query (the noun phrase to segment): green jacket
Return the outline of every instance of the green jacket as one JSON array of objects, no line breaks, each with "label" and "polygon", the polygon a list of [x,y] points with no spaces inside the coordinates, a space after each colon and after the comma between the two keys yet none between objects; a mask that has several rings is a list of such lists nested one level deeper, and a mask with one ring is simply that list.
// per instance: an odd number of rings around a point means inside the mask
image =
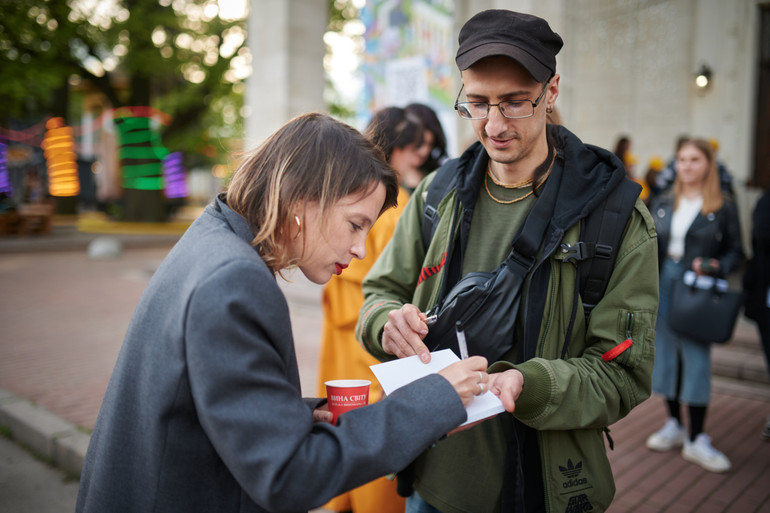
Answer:
[{"label": "green jacket", "polygon": [[[644,204],[638,199],[625,231],[606,293],[585,322],[582,304],[575,290],[577,266],[573,259],[564,263],[565,253],[558,249],[563,242],[571,245],[579,240],[581,221],[606,193],[607,187],[626,177],[624,169],[609,152],[583,143],[563,127],[558,129],[559,164],[552,173],[561,173],[560,200],[548,231],[541,263],[533,270],[525,283],[520,312],[521,333],[528,333],[527,324],[536,324],[531,349],[521,355],[515,347],[498,362],[490,362],[490,373],[516,368],[524,375],[524,386],[513,417],[537,433],[546,507],[549,512],[559,512],[591,502],[594,511],[606,510],[616,491],[606,452],[603,429],[619,420],[650,396],[658,293],[657,247],[654,223]],[[424,250],[420,232],[425,192],[434,175],[428,176],[411,197],[392,238],[362,285],[365,297],[356,333],[366,350],[383,361],[394,357],[383,352],[380,337],[389,312],[411,302],[425,312],[437,301],[449,242],[463,239],[462,222],[452,223],[452,214],[460,197],[459,217],[469,213],[489,156],[477,142],[454,163],[461,174],[457,186],[438,205],[440,220],[428,249]],[[609,362],[601,357],[630,337],[634,343]],[[574,317],[574,326],[567,341],[569,321]]]}]

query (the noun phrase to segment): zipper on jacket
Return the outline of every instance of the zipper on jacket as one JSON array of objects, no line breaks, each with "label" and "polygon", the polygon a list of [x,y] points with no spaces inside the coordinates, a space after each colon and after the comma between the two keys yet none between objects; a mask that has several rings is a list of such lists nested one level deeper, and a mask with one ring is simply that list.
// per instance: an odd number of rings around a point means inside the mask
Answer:
[{"label": "zipper on jacket", "polygon": [[[623,344],[624,345],[629,342],[633,343],[632,339],[634,322],[634,314],[631,312],[627,312],[626,316],[625,331],[625,340]],[[602,430],[607,440],[608,446],[611,452],[614,450],[614,441],[611,436],[609,427],[605,426]]]},{"label": "zipper on jacket", "polygon": [[633,345],[633,338],[632,340],[634,321],[634,314],[631,312],[627,312],[626,316],[625,333],[625,339],[620,343],[603,354],[601,358],[606,362],[610,362],[619,356],[627,350]]},{"label": "zipper on jacket", "polygon": [[627,312],[626,319],[625,334],[625,338],[630,341],[632,338],[634,322],[634,314],[631,312]]},{"label": "zipper on jacket", "polygon": [[[556,271],[556,266],[552,265],[549,273],[550,291],[550,301],[546,308],[548,308],[549,314],[546,320],[546,323],[542,331],[538,341],[538,356],[543,357],[543,349],[545,345],[545,341],[549,333],[554,309],[554,305],[556,293],[555,277]],[[562,351],[562,358],[564,353],[566,351]],[[564,348],[566,350],[566,342]]]}]

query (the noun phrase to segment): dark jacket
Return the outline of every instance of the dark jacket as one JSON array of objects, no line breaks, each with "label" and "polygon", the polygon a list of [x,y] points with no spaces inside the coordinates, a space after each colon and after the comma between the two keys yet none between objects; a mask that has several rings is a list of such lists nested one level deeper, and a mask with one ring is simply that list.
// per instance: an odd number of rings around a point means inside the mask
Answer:
[{"label": "dark jacket", "polygon": [[759,199],[754,209],[752,217],[752,258],[747,267],[743,281],[744,289],[746,293],[745,308],[746,316],[757,321],[762,317],[763,313],[768,311],[767,302],[768,287],[770,289],[770,190],[767,190]]},{"label": "dark jacket", "polygon": [[[685,239],[685,253],[683,259],[684,269],[691,269],[693,260],[697,257],[712,258],[719,260],[719,272],[722,276],[726,276],[742,265],[744,258],[739,220],[737,209],[730,196],[725,195],[723,207],[716,212],[705,215],[700,212],[688,230]],[[651,206],[650,211],[654,219],[658,237],[658,260],[661,267],[667,255],[674,201],[674,191],[670,191],[655,199]]]},{"label": "dark jacket", "polygon": [[467,418],[465,409],[451,385],[439,375],[428,376],[391,394],[385,401],[344,414],[337,426],[313,422],[312,410],[319,400],[302,400],[288,306],[272,272],[249,242],[254,238],[245,220],[218,199],[191,226],[157,270],[136,308],[99,414],[84,464],[77,506],[81,513],[152,512],[299,512],[320,506],[336,495],[385,474],[400,470],[424,449]]}]

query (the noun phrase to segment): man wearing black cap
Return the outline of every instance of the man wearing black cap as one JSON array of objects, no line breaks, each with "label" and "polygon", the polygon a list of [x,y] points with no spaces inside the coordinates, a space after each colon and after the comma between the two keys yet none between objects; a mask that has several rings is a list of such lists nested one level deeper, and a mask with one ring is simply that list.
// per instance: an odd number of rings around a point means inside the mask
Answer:
[{"label": "man wearing black cap", "polygon": [[[616,492],[602,432],[650,395],[658,285],[655,230],[651,217],[638,197],[622,233],[608,285],[597,304],[586,303],[575,262],[582,257],[584,220],[626,179],[624,166],[611,152],[585,144],[565,128],[546,124],[546,116],[558,98],[560,77],[556,72],[556,58],[563,41],[542,18],[504,10],[486,10],[474,16],[461,29],[456,60],[464,83],[454,108],[471,123],[479,141],[424,180],[408,204],[391,241],[364,281],[365,301],[356,331],[366,350],[382,360],[418,355],[424,362],[430,359],[429,351],[452,346],[451,336],[436,341],[438,324],[429,323],[425,313],[448,296],[456,283],[494,271],[501,262],[519,258],[510,243],[534,232],[529,219],[542,219],[535,256],[520,259],[528,270],[518,292],[506,301],[519,301],[510,332],[500,328],[506,320],[493,318],[478,332],[488,335],[468,338],[469,353],[486,355],[490,364],[490,390],[499,396],[508,411],[438,442],[399,475],[399,490],[408,495],[407,513],[605,511]],[[432,214],[424,205],[434,180],[450,185]],[[428,241],[424,239],[424,215],[437,220]]]}]

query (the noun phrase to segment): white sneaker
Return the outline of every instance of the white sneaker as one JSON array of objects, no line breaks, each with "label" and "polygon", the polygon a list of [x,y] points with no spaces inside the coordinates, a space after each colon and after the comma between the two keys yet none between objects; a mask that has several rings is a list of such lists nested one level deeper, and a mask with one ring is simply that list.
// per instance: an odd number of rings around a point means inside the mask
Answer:
[{"label": "white sneaker", "polygon": [[685,431],[676,419],[672,417],[668,419],[662,428],[648,437],[646,441],[646,445],[649,449],[657,451],[667,451],[675,448],[680,447],[684,444],[686,436]]},{"label": "white sneaker", "polygon": [[682,455],[684,459],[697,464],[708,471],[715,472],[725,472],[731,469],[731,464],[727,457],[712,446],[710,437],[704,433],[697,435],[695,441],[690,443],[689,439],[685,439]]}]

